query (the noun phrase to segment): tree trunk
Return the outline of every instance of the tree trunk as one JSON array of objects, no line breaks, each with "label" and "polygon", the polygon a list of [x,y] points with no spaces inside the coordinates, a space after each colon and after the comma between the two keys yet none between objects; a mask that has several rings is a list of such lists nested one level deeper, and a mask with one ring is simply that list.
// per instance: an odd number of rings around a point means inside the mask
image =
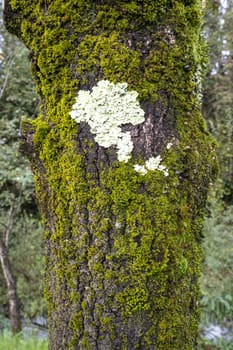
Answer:
[{"label": "tree trunk", "polygon": [[200,38],[201,14],[201,1],[167,1],[114,1],[108,0],[36,1],[10,0],[5,2],[5,22],[8,29],[20,37],[31,50],[32,69],[42,101],[41,114],[36,120],[23,122],[21,149],[30,158],[35,176],[38,202],[45,226],[46,260],[46,294],[49,312],[49,337],[50,349],[114,350],[133,349],[182,350],[195,348],[199,317],[199,279],[201,261],[202,221],[208,185],[215,172],[216,164],[213,141],[207,132],[200,111],[200,73],[203,61],[203,44]]},{"label": "tree trunk", "polygon": [[8,294],[9,304],[9,311],[11,328],[12,334],[15,334],[21,331],[21,324],[19,306],[17,294],[17,288],[15,279],[12,271],[10,262],[8,254],[8,250],[6,245],[0,236],[0,258],[3,274],[6,282]]}]

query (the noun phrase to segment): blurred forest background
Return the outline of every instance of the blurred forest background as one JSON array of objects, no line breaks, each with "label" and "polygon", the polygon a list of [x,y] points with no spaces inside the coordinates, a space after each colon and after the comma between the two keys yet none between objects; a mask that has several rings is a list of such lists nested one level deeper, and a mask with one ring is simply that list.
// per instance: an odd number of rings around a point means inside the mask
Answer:
[{"label": "blurred forest background", "polygon": [[[210,0],[207,5],[203,34],[207,40],[209,48],[208,54],[209,62],[206,68],[206,78],[203,84],[203,113],[209,129],[216,139],[218,144],[218,154],[220,166],[220,175],[218,181],[211,186],[208,202],[208,210],[204,225],[204,244],[205,258],[203,262],[203,275],[201,281],[202,295],[202,319],[200,349],[233,350],[233,344],[233,0]],[[46,307],[43,295],[43,273],[44,269],[42,227],[36,205],[32,174],[27,160],[18,152],[20,128],[20,119],[25,116],[35,118],[39,110],[39,100],[31,77],[28,58],[29,52],[19,41],[4,29],[0,12],[0,242],[6,250],[11,270],[15,278],[20,308],[20,313],[23,323],[37,323],[42,319],[46,319]],[[10,329],[9,316],[8,293],[6,282],[1,268],[0,271],[0,330]]]}]

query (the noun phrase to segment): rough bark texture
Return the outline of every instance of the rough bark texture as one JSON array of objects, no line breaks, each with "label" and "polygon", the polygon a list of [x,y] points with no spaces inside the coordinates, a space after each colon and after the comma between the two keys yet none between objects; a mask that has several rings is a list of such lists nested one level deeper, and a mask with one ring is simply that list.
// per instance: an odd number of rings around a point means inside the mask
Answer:
[{"label": "rough bark texture", "polygon": [[[122,1],[103,0],[41,1],[12,0],[6,5],[5,16],[6,26],[23,40],[31,51],[32,68],[42,102],[41,115],[34,121],[27,120],[22,123],[22,139],[21,148],[30,158],[35,175],[38,203],[44,220],[47,262],[46,273],[46,294],[49,309],[50,349],[113,350],[133,349],[182,350],[195,348],[199,315],[199,288],[198,283],[201,259],[201,228],[208,184],[214,173],[216,164],[213,141],[207,132],[202,118],[198,99],[199,89],[199,74],[203,59],[203,44],[200,38],[201,12],[201,0]],[[102,79],[116,83],[127,82],[130,90],[136,90],[139,94],[138,99],[145,113],[145,122],[139,125],[122,125],[122,131],[130,131],[134,146],[131,160],[126,163],[117,161],[116,147],[104,148],[96,143],[88,125],[84,122],[77,124],[69,115],[79,89],[90,90]],[[154,170],[142,175],[135,171],[134,165],[142,163],[160,154],[170,175],[166,177],[162,171]]]}]

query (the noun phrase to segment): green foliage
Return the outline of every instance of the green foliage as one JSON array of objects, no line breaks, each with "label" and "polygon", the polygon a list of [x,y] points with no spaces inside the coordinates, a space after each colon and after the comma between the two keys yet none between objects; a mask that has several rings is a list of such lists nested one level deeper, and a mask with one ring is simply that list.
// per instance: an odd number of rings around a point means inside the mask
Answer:
[{"label": "green foliage", "polygon": [[9,350],[47,350],[48,346],[47,341],[43,340],[40,340],[32,338],[25,337],[21,334],[18,334],[14,336],[11,336],[8,332],[4,331],[6,332],[0,333],[0,349]]},{"label": "green foliage", "polygon": [[212,323],[219,323],[230,322],[233,318],[233,277],[232,279],[233,271],[232,263],[233,257],[233,238],[232,233],[233,211],[233,206],[228,206],[225,209],[221,202],[212,197],[210,206],[211,216],[205,220],[204,231],[205,236],[204,247],[205,253],[204,272],[202,278],[203,300],[202,298],[203,312],[203,321],[205,324]]},{"label": "green foliage", "polygon": [[30,75],[30,69],[28,59],[28,50],[13,36],[5,30],[1,18],[0,21],[0,32],[1,36],[0,47],[0,89],[1,95],[0,102],[1,118],[5,117],[11,122],[13,119],[19,129],[20,120],[23,115],[35,117],[37,112],[38,98],[35,93],[35,86]]},{"label": "green foliage", "polygon": [[43,245],[42,241],[43,237],[43,231],[38,217],[34,215],[25,213],[21,215],[21,220],[17,220],[15,230],[16,234],[9,247],[10,258],[13,263],[14,272],[17,277],[18,296],[20,300],[22,313],[22,316],[32,318],[38,316],[46,316],[46,304],[44,298],[44,285],[43,281],[44,277],[44,268]]},{"label": "green foliage", "polygon": [[233,345],[232,340],[226,340],[220,339],[216,341],[204,339],[202,339],[199,343],[197,350],[233,350]]},{"label": "green foliage", "polygon": [[233,271],[232,267],[233,253],[232,223],[233,221],[233,175],[232,171],[233,157],[233,93],[232,88],[233,70],[232,55],[233,51],[232,38],[233,25],[232,27],[233,4],[232,0],[224,2],[225,9],[220,4],[214,13],[208,7],[206,17],[205,31],[207,38],[210,52],[210,56],[208,70],[204,85],[203,111],[209,127],[216,138],[218,143],[218,155],[220,166],[220,178],[212,188],[209,198],[210,203],[209,208],[210,216],[205,220],[204,231],[205,238],[204,247],[205,253],[204,270],[202,278],[202,285],[203,297],[202,301],[203,311],[202,319],[204,324],[212,323],[225,324],[231,324],[233,317]]},{"label": "green foliage", "polygon": [[[0,34],[1,38],[0,45],[0,141],[1,148],[0,159],[0,233],[2,237],[8,244],[8,250],[13,272],[17,280],[17,286],[20,299],[22,313],[24,317],[33,317],[37,315],[45,314],[45,304],[43,300],[43,268],[44,264],[42,254],[42,230],[35,201],[35,192],[33,182],[33,176],[28,161],[18,152],[19,142],[19,128],[20,118],[24,115],[32,117],[36,115],[38,104],[38,98],[35,93],[35,87],[31,78],[28,57],[28,50],[14,37],[6,32],[2,24],[2,19],[0,19]],[[8,314],[8,299],[6,285],[1,270],[0,275],[0,313]]]},{"label": "green foliage", "polygon": [[207,37],[210,53],[209,65],[207,75],[203,87],[203,112],[208,124],[209,128],[217,140],[219,145],[218,150],[219,161],[221,166],[220,171],[220,176],[222,183],[220,187],[223,190],[222,197],[225,202],[232,204],[233,200],[233,155],[233,124],[232,120],[233,112],[233,92],[232,88],[233,72],[233,64],[232,55],[233,51],[232,38],[233,27],[232,22],[233,8],[233,4],[232,0],[225,1],[225,8],[219,6],[217,14],[207,10],[205,30]]}]

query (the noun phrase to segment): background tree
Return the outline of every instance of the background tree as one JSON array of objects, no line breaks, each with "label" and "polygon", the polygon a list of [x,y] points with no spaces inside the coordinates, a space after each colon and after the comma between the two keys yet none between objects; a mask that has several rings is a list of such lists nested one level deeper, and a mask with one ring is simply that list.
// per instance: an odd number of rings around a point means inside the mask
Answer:
[{"label": "background tree", "polygon": [[226,203],[232,204],[232,198],[233,154],[233,125],[232,121],[233,109],[233,91],[232,86],[233,72],[232,43],[232,22],[231,18],[233,9],[233,2],[230,0],[222,3],[218,8],[218,12],[207,11],[205,30],[208,42],[210,54],[210,59],[207,76],[204,83],[203,90],[203,112],[211,131],[219,142],[218,155],[221,166],[220,173],[220,178],[222,183],[220,195]]},{"label": "background tree", "polygon": [[199,314],[197,303],[199,296],[198,280],[201,260],[202,222],[208,184],[215,171],[214,144],[206,130],[200,111],[199,96],[200,71],[203,59],[200,31],[202,13],[200,1],[89,1],[48,1],[44,2],[5,1],[5,21],[9,30],[17,34],[30,49],[34,75],[42,102],[41,115],[35,121],[25,120],[22,125],[23,138],[21,149],[29,156],[35,175],[38,201],[45,225],[46,253],[46,293],[49,309],[50,349],[124,349],[128,348],[149,349],[191,349],[196,343]]},{"label": "background tree", "polygon": [[42,237],[42,231],[35,202],[35,197],[32,173],[29,166],[29,162],[18,153],[19,139],[19,123],[22,115],[35,116],[37,111],[38,99],[35,93],[35,87],[29,71],[28,52],[20,42],[3,28],[2,16],[0,16],[0,109],[1,113],[0,126],[0,140],[1,144],[0,165],[0,225],[2,256],[6,260],[2,261],[2,267],[9,270],[7,276],[5,271],[5,277],[7,277],[8,289],[7,293],[6,280],[2,272],[0,274],[0,314],[9,317],[8,301],[9,285],[15,301],[19,296],[19,306],[15,315],[10,314],[12,321],[12,332],[20,330],[20,311],[22,316],[31,318],[45,313],[45,304],[43,300],[43,276]]},{"label": "background tree", "polygon": [[[218,142],[218,147],[217,151],[220,165],[220,176],[216,184],[212,186],[212,189],[209,196],[209,216],[205,221],[204,231],[205,239],[204,243],[205,255],[204,273],[202,279],[202,287],[204,294],[202,302],[204,307],[203,311],[203,323],[208,324],[217,324],[231,329],[233,314],[233,281],[232,258],[233,254],[232,237],[232,215],[233,211],[232,202],[232,161],[233,141],[232,137],[233,133],[232,122],[233,118],[232,69],[232,57],[233,52],[232,39],[232,31],[233,1],[223,1],[213,13],[209,7],[207,11],[204,30],[208,41],[210,56],[208,72],[203,85],[203,113],[207,121],[209,128],[216,138]],[[232,341],[230,338],[228,347],[224,344],[219,344],[220,349],[232,349]],[[216,343],[213,348],[217,347]]]}]

